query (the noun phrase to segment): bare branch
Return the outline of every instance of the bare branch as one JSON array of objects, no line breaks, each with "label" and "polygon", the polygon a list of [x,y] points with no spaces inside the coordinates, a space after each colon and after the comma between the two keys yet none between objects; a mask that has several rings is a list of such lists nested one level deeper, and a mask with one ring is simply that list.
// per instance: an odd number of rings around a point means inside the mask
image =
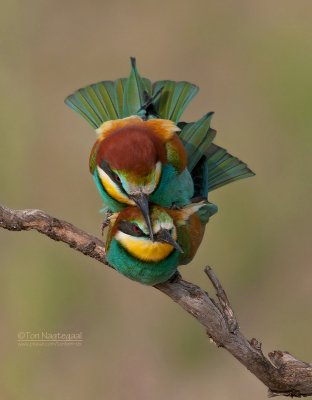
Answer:
[{"label": "bare branch", "polygon": [[13,231],[32,230],[36,230],[41,233],[48,236],[52,239],[57,241],[61,241],[67,244],[72,248],[83,253],[84,254],[105,263],[105,249],[103,241],[89,234],[67,222],[53,217],[40,210],[33,209],[17,210],[12,210],[1,205],[0,206],[0,228],[2,228]]},{"label": "bare branch", "polygon": [[238,323],[235,316],[226,294],[219,280],[210,266],[205,267],[205,272],[209,278],[213,285],[216,290],[216,294],[218,298],[221,307],[220,308],[222,312],[224,318],[227,322],[228,328],[231,333],[235,333],[239,328]]},{"label": "bare branch", "polygon": [[[239,361],[252,373],[267,386],[271,397],[280,395],[298,397],[312,395],[312,365],[301,361],[286,352],[276,351],[270,352],[267,359],[261,351],[261,343],[255,339],[247,340],[240,330],[232,308],[223,287],[211,268],[207,267],[205,271],[216,291],[217,300],[210,297],[207,292],[195,285],[182,279],[178,272],[170,281],[154,286],[167,295],[200,322],[205,328],[209,337],[216,343],[218,347],[223,347]],[[33,229],[48,236],[52,239],[66,243],[74,249],[101,262],[106,264],[104,243],[97,238],[79,229],[67,222],[52,217],[40,210],[12,210],[0,205],[0,227],[13,231],[29,230]]]}]

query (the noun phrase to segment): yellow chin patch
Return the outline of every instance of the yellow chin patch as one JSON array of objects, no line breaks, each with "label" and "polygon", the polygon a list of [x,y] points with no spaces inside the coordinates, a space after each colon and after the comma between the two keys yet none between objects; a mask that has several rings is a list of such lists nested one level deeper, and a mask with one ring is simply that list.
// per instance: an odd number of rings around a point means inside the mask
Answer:
[{"label": "yellow chin patch", "polygon": [[124,203],[130,205],[135,205],[134,201],[127,197],[118,186],[116,183],[111,180],[111,179],[101,168],[97,167],[97,169],[101,183],[109,195],[116,200],[121,203]]},{"label": "yellow chin patch", "polygon": [[174,248],[170,244],[158,242],[153,242],[143,237],[137,237],[131,236],[123,232],[118,231],[115,237],[118,242],[133,256],[138,259],[142,261],[153,262],[159,262],[163,260],[172,252]]}]

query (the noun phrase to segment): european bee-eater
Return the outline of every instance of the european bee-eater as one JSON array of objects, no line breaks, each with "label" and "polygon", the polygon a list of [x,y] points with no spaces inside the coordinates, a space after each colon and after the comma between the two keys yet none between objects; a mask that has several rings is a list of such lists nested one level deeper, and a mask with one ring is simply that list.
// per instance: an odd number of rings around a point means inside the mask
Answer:
[{"label": "european bee-eater", "polygon": [[178,266],[189,263],[194,256],[202,240],[205,228],[210,216],[214,214],[217,210],[216,206],[204,200],[197,203],[192,203],[178,210],[165,209],[153,204],[150,211],[154,242],[150,238],[148,226],[138,207],[130,206],[110,217],[110,221],[106,244],[106,258],[109,264],[121,273],[131,279],[147,285],[154,285],[165,281],[174,275]]},{"label": "european bee-eater", "polygon": [[209,191],[238,179],[253,175],[245,163],[230,155],[222,148],[211,143],[217,132],[209,127],[213,113],[209,113],[195,123],[178,123],[182,113],[198,90],[197,86],[187,82],[157,81],[152,85],[149,79],[141,78],[136,68],[135,59],[131,59],[132,68],[129,78],[118,79],[114,81],[103,81],[78,90],[65,100],[66,104],[83,116],[96,130],[99,136],[91,152],[89,165],[99,191],[104,202],[110,211],[117,212],[130,205],[138,205],[143,214],[152,237],[152,226],[149,214],[149,201],[164,207],[182,207],[190,203],[194,193],[195,176],[202,169],[209,177],[209,187],[205,188]]},{"label": "european bee-eater", "polygon": [[[151,96],[151,85],[150,81],[139,76],[134,59],[132,59],[132,70],[128,79],[119,79],[114,82],[104,81],[79,90],[65,100],[70,107],[77,111],[95,128],[99,136],[91,152],[89,166],[104,202],[112,212],[116,212],[129,205],[138,205],[146,220],[152,235],[149,213],[149,201],[168,207],[174,204],[179,207],[188,203],[193,194],[193,183],[187,167],[187,156],[181,141],[176,133],[181,130],[176,126],[174,121],[179,117],[190,100],[197,90],[196,86],[185,82],[165,82],[157,87],[156,93]],[[164,95],[167,96],[165,88],[171,89],[169,93],[175,97],[164,102]],[[163,113],[165,109],[166,118],[156,118],[158,112]],[[154,106],[151,100],[159,102],[159,107]],[[155,112],[155,118],[150,117]]]},{"label": "european bee-eater", "polygon": [[149,213],[149,201],[169,207],[173,204],[180,207],[188,203],[193,194],[193,184],[191,176],[187,168],[187,156],[182,143],[176,132],[180,130],[171,120],[156,119],[144,120],[138,116],[132,116],[123,119],[104,122],[97,130],[100,136],[93,148],[90,164],[95,181],[104,201],[112,211],[118,211],[128,205],[138,205],[144,216],[151,232]]}]

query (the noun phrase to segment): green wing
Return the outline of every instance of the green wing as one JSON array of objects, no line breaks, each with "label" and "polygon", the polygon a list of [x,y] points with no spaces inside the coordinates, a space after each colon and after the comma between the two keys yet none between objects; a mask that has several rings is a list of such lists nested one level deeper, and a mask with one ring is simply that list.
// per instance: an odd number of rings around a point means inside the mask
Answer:
[{"label": "green wing", "polygon": [[149,80],[141,77],[136,67],[136,62],[135,58],[131,58],[131,72],[129,77],[126,82],[125,86],[124,95],[124,108],[123,117],[134,115],[140,110],[143,105],[145,101],[145,97],[144,93],[150,96],[151,92],[151,84]]},{"label": "green wing", "polygon": [[194,185],[194,197],[207,197],[209,192],[237,180],[246,178],[255,175],[248,167],[245,163],[230,154],[224,149],[214,144],[211,144],[207,155],[202,157],[191,172]]},{"label": "green wing", "polygon": [[121,78],[114,81],[104,81],[87,86],[76,91],[65,99],[65,103],[71,108],[82,116],[93,128],[97,128],[105,121],[124,118],[137,113],[144,103],[144,91],[149,96],[152,91],[151,82],[147,79],[141,78],[136,67],[135,59],[131,57],[131,72],[129,78]]},{"label": "green wing", "polygon": [[256,175],[247,165],[247,164],[240,160],[236,157],[230,154],[223,148],[214,144],[211,144],[208,151],[206,155],[207,159],[208,177],[208,190],[209,192],[237,180],[242,179]]},{"label": "green wing", "polygon": [[124,93],[124,88],[126,83],[126,79],[120,79],[114,82],[110,81],[104,81],[90,85],[84,88],[79,89],[65,99],[65,103],[71,108],[82,116],[92,127],[97,129],[104,121],[122,118],[123,110],[123,99],[121,103],[120,98]]},{"label": "green wing", "polygon": [[193,170],[200,160],[207,152],[212,142],[216,135],[216,131],[210,128],[211,120],[214,113],[210,112],[205,115],[199,120],[193,123],[183,123],[178,127],[182,127],[181,131],[179,132],[179,136],[183,143],[188,156],[188,167],[189,171]]},{"label": "green wing", "polygon": [[223,148],[212,143],[216,135],[216,131],[210,127],[210,125],[213,114],[211,111],[205,115],[198,121],[191,123],[179,123],[178,125],[181,129],[179,136],[185,147],[188,157],[188,168],[191,173],[194,182],[195,196],[207,197],[209,192],[234,181],[255,175],[248,167],[245,163],[230,154]]},{"label": "green wing", "polygon": [[188,82],[158,81],[152,86],[151,81],[141,77],[137,69],[135,58],[131,58],[131,71],[128,78],[121,78],[114,81],[103,81],[89,85],[76,91],[65,99],[65,103],[71,108],[82,116],[93,128],[97,128],[105,121],[124,118],[129,116],[138,114],[146,118],[151,118],[158,117],[171,120],[177,122],[185,109],[191,100],[198,91],[198,87]]},{"label": "green wing", "polygon": [[160,118],[172,120],[176,123],[178,122],[182,114],[192,99],[197,93],[199,89],[197,86],[188,82],[180,81],[182,82],[177,82],[169,80],[164,80],[155,82],[153,86],[153,95],[154,95],[161,90],[161,94],[157,98],[154,104],[154,108]]}]

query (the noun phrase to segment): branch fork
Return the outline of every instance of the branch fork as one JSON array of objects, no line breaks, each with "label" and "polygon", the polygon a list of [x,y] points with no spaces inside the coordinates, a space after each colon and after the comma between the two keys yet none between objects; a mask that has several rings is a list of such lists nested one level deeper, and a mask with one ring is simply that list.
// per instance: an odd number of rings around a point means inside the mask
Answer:
[{"label": "branch fork", "polygon": [[[248,340],[241,332],[233,310],[223,287],[211,267],[206,267],[205,272],[216,292],[216,299],[210,297],[208,293],[196,285],[182,279],[181,275],[177,273],[174,278],[164,283],[156,285],[155,288],[167,295],[195,318],[206,330],[209,337],[217,346],[225,349],[248,369],[254,375],[267,386],[269,397],[280,396],[301,397],[312,396],[312,364],[300,361],[287,352],[279,351],[270,352],[267,359],[263,353],[261,347],[261,342],[254,338]],[[40,210],[13,210],[0,205],[0,227],[11,231],[36,230],[54,240],[66,243],[73,249],[78,251],[107,265],[105,257],[105,249],[103,241],[93,236],[65,221],[55,218]]]}]

